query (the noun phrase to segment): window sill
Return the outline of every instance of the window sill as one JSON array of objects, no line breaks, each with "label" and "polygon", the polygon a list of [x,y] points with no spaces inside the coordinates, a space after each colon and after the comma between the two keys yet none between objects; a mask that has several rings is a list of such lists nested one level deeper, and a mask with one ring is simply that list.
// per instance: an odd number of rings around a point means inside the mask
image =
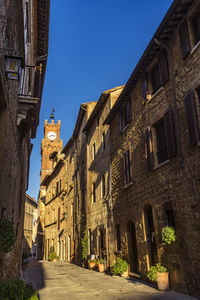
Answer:
[{"label": "window sill", "polygon": [[164,88],[162,85],[151,97],[151,98],[145,101],[144,104],[149,103],[151,100],[152,102],[152,99],[156,97],[160,92],[164,90]]},{"label": "window sill", "polygon": [[129,183],[125,185],[124,184],[124,189],[126,189],[132,185],[133,185],[133,182],[131,182]]},{"label": "window sill", "polygon": [[154,166],[153,170],[155,170],[169,163],[171,161],[169,159],[161,163],[156,165],[157,166]]}]

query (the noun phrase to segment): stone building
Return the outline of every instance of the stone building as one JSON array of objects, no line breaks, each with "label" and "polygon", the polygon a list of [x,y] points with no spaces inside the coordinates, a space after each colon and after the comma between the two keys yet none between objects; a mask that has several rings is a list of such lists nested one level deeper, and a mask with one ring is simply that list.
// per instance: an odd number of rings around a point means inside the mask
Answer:
[{"label": "stone building", "polygon": [[86,195],[86,223],[88,238],[88,255],[95,255],[106,260],[108,267],[110,264],[109,257],[109,235],[112,235],[112,217],[111,213],[112,209],[112,203],[110,195],[110,133],[108,125],[103,125],[103,123],[117,99],[123,88],[123,85],[103,92],[96,104],[83,130],[87,136],[87,157],[85,166],[87,175]]},{"label": "stone building", "polygon": [[0,137],[0,217],[9,219],[13,221],[14,230],[16,234],[16,241],[13,250],[8,253],[1,254],[1,260],[0,277],[14,277],[20,275],[23,230],[24,220],[25,192],[28,187],[29,159],[32,147],[31,138],[35,138],[37,127],[39,120],[39,114],[44,81],[48,48],[49,7],[50,5],[49,0],[26,1],[20,0],[13,1],[9,0],[0,0],[0,7],[1,14],[0,23],[0,46],[0,124],[1,128]]},{"label": "stone building", "polygon": [[37,209],[37,203],[34,198],[30,197],[27,193],[25,196],[25,207],[24,222],[24,226],[23,245],[23,252],[29,254],[31,254],[35,251],[35,247],[33,237],[33,230],[34,214],[34,210]]},{"label": "stone building", "polygon": [[[43,173],[44,160],[49,160],[48,165],[51,166],[51,169],[41,182],[41,195],[44,195],[41,200],[43,208],[40,218],[43,218],[43,236],[44,248],[43,253],[46,260],[49,256],[50,247],[54,247],[56,253],[62,261],[80,261],[80,238],[84,221],[84,217],[82,213],[84,211],[85,187],[85,173],[86,137],[82,130],[91,111],[91,107],[94,107],[94,102],[81,105],[78,116],[72,136],[63,149],[63,150],[55,145],[45,158],[43,156],[44,152],[41,150],[42,158],[42,162],[41,177]],[[49,145],[48,137],[46,136],[42,143],[42,149],[44,144]],[[48,126],[47,121],[44,126]]]},{"label": "stone building", "polygon": [[[199,275],[200,265],[200,220],[199,216],[200,210],[199,200],[200,192],[199,186],[200,174],[199,151],[199,141],[200,65],[200,0],[178,0],[173,2],[170,8],[153,37],[104,123],[110,125],[112,196],[115,233],[115,243],[112,243],[111,258],[114,262],[116,255],[124,256],[129,260],[131,273],[139,274],[143,279],[152,265],[159,262],[166,266],[170,272],[170,282],[173,289],[196,296],[200,296],[200,279]],[[161,231],[166,225],[175,227],[176,233],[176,241],[170,245],[164,247],[161,238]]]}]

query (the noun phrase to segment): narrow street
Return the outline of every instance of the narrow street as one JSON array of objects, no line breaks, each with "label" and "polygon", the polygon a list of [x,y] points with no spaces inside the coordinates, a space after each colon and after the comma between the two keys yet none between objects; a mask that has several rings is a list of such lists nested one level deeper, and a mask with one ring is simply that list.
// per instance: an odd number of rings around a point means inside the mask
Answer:
[{"label": "narrow street", "polygon": [[115,299],[122,299],[126,300],[130,299],[137,300],[144,300],[148,299],[155,300],[192,300],[193,298],[180,294],[172,292],[162,293],[141,281],[133,279],[127,279],[119,277],[114,277],[79,267],[73,264],[57,262],[48,262],[31,260],[23,272],[23,276],[26,282],[31,283],[36,290],[37,288],[40,300],[45,300],[84,299],[102,299],[106,300]]}]

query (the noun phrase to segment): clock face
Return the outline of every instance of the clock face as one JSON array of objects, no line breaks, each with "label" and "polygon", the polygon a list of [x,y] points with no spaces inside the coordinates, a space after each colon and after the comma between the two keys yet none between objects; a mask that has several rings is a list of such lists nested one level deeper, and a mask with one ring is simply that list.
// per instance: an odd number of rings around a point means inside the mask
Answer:
[{"label": "clock face", "polygon": [[48,139],[52,141],[56,139],[57,136],[55,132],[51,131],[47,134]]}]

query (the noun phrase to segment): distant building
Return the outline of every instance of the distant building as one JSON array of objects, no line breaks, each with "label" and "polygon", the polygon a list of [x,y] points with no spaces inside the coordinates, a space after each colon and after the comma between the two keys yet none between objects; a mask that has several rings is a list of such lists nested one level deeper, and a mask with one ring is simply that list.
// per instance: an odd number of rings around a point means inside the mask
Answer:
[{"label": "distant building", "polygon": [[33,240],[33,227],[35,226],[34,222],[36,222],[34,215],[34,211],[36,210],[37,212],[37,204],[35,200],[36,199],[31,197],[27,194],[26,193],[25,200],[25,208],[24,223],[24,227],[23,246],[23,252],[30,254],[36,253],[35,248],[35,236]]}]

